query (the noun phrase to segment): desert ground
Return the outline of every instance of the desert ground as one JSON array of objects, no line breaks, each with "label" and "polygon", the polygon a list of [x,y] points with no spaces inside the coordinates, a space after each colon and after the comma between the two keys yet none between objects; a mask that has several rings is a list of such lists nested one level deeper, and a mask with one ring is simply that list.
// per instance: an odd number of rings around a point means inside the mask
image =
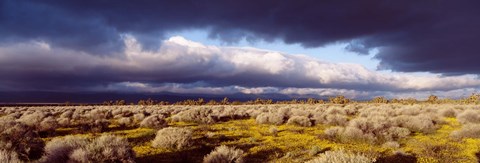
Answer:
[{"label": "desert ground", "polygon": [[155,105],[147,106],[135,105],[113,106],[54,106],[32,107],[1,107],[0,112],[0,162],[181,162],[360,162],[477,162],[480,149],[480,105],[468,104],[399,104],[352,103],[348,104],[291,104],[191,106],[181,105]]}]

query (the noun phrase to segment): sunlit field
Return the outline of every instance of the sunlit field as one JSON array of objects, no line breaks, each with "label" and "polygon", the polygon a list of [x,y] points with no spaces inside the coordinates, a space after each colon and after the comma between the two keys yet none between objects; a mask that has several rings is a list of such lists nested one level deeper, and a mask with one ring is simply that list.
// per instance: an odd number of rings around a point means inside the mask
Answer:
[{"label": "sunlit field", "polygon": [[40,107],[4,107],[0,109],[0,123],[1,141],[0,162],[165,162],[333,162],[347,161],[362,162],[478,162],[477,156],[480,150],[480,106],[463,104],[388,104],[353,103],[349,104],[289,104],[190,106],[168,105],[141,106],[137,105],[115,106],[70,106]]}]

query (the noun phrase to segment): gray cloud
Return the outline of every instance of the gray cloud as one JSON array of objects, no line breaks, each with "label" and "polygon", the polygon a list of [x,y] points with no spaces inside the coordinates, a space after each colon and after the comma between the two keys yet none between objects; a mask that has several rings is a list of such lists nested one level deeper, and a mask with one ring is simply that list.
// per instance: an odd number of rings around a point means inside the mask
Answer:
[{"label": "gray cloud", "polygon": [[164,33],[169,31],[193,29],[209,29],[211,38],[217,38],[231,43],[244,38],[251,41],[256,39],[271,40],[280,39],[287,43],[299,43],[306,47],[316,47],[335,42],[350,42],[354,40],[363,40],[346,48],[363,54],[376,47],[380,51],[375,57],[381,61],[378,69],[388,69],[405,72],[431,72],[449,75],[456,74],[479,74],[480,66],[475,62],[479,59],[476,44],[480,36],[478,19],[480,12],[477,8],[480,2],[472,0],[449,1],[445,0],[408,1],[389,1],[379,0],[359,1],[355,0],[347,1],[278,1],[274,0],[260,1],[197,1],[193,0],[181,1],[159,1],[141,0],[133,2],[124,0],[112,1],[61,1],[57,0],[29,1],[4,0],[0,2],[0,43],[14,43],[32,40],[41,40],[49,42],[52,47],[59,47],[101,55],[116,54],[122,45],[120,34],[129,33],[137,37],[146,49],[156,49]]},{"label": "gray cloud", "polygon": [[274,51],[244,47],[210,46],[188,40],[178,36],[165,40],[157,50],[144,49],[141,42],[131,35],[123,35],[124,48],[112,56],[96,55],[81,51],[50,46],[48,42],[36,41],[30,41],[0,46],[0,79],[1,85],[20,90],[51,90],[70,91],[81,90],[104,91],[126,91],[155,92],[170,91],[182,93],[212,93],[216,94],[241,92],[257,94],[270,93],[326,95],[336,93],[343,93],[357,96],[363,94],[373,94],[365,92],[384,92],[379,94],[386,94],[390,92],[412,92],[446,91],[469,88],[474,89],[480,87],[480,81],[474,75],[450,76],[428,75],[417,75],[406,73],[387,73],[368,70],[359,64],[333,63],[323,61],[304,55],[292,55]]}]

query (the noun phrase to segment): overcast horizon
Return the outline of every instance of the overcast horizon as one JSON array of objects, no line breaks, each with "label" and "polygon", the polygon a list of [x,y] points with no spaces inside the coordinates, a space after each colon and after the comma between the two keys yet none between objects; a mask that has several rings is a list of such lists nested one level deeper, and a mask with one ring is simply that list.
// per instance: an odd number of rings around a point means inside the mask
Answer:
[{"label": "overcast horizon", "polygon": [[0,6],[0,92],[37,91],[61,92],[134,93],[162,93],[228,95],[241,93],[251,95],[278,94],[295,97],[324,97],[340,95],[355,99],[365,99],[381,96],[389,98],[413,98],[424,99],[433,94],[443,98],[462,98],[479,92],[480,57],[475,39],[480,38],[480,12],[477,8],[480,2],[464,0],[458,1],[435,0],[417,1],[387,1],[381,0],[359,1],[227,1],[64,1],[55,0],[35,1],[2,0]]}]

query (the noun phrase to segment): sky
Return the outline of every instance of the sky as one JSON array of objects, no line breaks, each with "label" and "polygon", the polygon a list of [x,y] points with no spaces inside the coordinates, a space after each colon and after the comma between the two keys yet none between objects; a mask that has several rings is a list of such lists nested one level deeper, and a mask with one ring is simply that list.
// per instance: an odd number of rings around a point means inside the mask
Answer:
[{"label": "sky", "polygon": [[185,94],[203,94],[226,95],[239,93],[250,94],[280,94],[295,97],[325,97],[339,95],[360,99],[382,96],[390,98],[425,98],[432,94],[445,98],[462,98],[478,92],[480,85],[479,75],[480,71],[478,43],[480,36],[480,12],[477,8],[480,2],[472,0],[450,1],[446,0],[404,1],[377,0],[317,1],[302,0],[294,1],[197,0],[134,1],[118,0],[74,0],[70,1],[54,0],[34,1],[1,0],[0,6],[0,91],[100,92],[153,93],[169,92]]}]

